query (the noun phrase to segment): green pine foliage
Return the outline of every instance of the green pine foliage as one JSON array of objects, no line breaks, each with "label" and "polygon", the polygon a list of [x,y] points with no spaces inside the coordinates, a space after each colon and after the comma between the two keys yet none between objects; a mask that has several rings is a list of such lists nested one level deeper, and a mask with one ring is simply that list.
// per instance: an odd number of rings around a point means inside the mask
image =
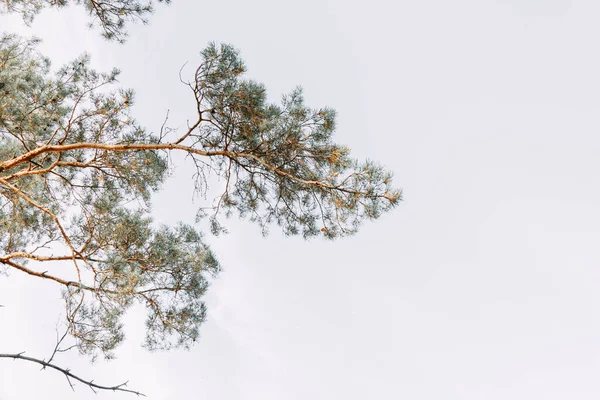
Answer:
[{"label": "green pine foliage", "polygon": [[[194,224],[157,227],[150,216],[150,201],[169,173],[168,153],[181,151],[193,159],[196,169],[194,188],[204,195],[208,178],[219,177],[225,186],[213,203],[198,210],[198,219],[207,218],[213,233],[224,232],[222,216],[236,215],[256,223],[265,234],[271,226],[279,226],[284,234],[333,239],[356,233],[363,221],[376,219],[399,203],[401,192],[391,187],[392,174],[372,161],[360,162],[350,157],[349,148],[334,143],[335,113],[331,108],[308,108],[299,88],[284,96],[279,104],[268,103],[264,85],[244,78],[246,67],[233,46],[210,44],[202,53],[202,61],[187,84],[198,113],[186,132],[165,128],[152,135],[134,120],[130,112],[135,97],[132,91],[115,88],[119,72],[100,73],[91,69],[86,55],[53,72],[49,61],[36,51],[36,41],[5,34],[0,40],[0,266],[7,270],[15,269],[59,285],[64,294],[68,330],[82,354],[110,357],[124,337],[121,317],[134,303],[145,305],[147,312],[145,345],[150,349],[188,347],[198,338],[199,328],[207,313],[202,299],[210,280],[218,274],[220,265]],[[135,1],[102,2],[130,5],[139,14]],[[65,3],[49,1],[34,4],[58,6]],[[29,2],[8,2],[15,7]]]},{"label": "green pine foliage", "polygon": [[[148,23],[147,17],[154,11],[154,0],[141,1],[137,0],[104,0],[100,1],[96,0],[4,0],[0,2],[0,13],[16,13],[21,14],[25,23],[30,24],[33,20],[43,9],[50,8],[62,8],[72,4],[77,5],[83,5],[91,18],[90,27],[99,27],[102,31],[102,35],[109,40],[115,40],[120,42],[124,42],[127,36],[126,25],[131,22],[137,22]],[[155,0],[159,3],[170,3],[170,0]]]}]

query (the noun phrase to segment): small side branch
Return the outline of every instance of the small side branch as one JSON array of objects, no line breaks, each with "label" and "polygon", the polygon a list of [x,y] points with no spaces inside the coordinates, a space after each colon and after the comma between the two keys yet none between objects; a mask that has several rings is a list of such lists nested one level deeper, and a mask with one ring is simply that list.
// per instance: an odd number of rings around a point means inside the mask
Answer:
[{"label": "small side branch", "polygon": [[23,352],[22,353],[10,354],[0,354],[0,358],[9,358],[23,360],[39,364],[44,368],[48,367],[57,370],[65,375],[72,389],[74,389],[71,379],[79,381],[89,387],[96,394],[97,390],[118,391],[130,393],[146,397],[143,393],[125,388],[128,382],[113,386],[107,386],[96,384],[93,380],[89,381],[81,378],[75,374],[71,373],[69,369],[63,368],[49,362],[31,357],[25,356]]}]

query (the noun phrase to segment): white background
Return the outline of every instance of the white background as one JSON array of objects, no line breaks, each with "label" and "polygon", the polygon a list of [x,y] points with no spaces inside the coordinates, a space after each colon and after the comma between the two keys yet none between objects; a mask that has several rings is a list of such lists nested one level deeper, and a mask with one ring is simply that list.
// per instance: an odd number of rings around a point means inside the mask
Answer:
[{"label": "white background", "polygon": [[[99,383],[113,384],[125,380],[154,399],[412,399],[598,399],[600,395],[600,275],[598,248],[600,236],[599,130],[600,84],[600,4],[596,1],[541,0],[301,1],[176,1],[169,7],[159,6],[148,26],[135,26],[125,46],[103,41],[96,30],[89,31],[82,9],[43,13],[28,30],[13,16],[0,17],[0,29],[43,37],[41,49],[57,66],[87,51],[98,69],[122,68],[121,85],[137,90],[137,120],[156,132],[169,108],[173,125],[184,128],[187,116],[193,116],[193,98],[179,82],[178,72],[183,63],[198,64],[198,53],[209,41],[228,42],[241,49],[251,77],[266,84],[273,102],[300,83],[305,89],[307,102],[314,107],[329,105],[339,111],[337,141],[350,146],[355,157],[377,159],[396,173],[395,184],[404,189],[404,203],[379,221],[366,224],[358,236],[337,242],[283,238],[275,228],[265,240],[249,222],[229,221],[230,235],[208,239],[225,269],[206,297],[210,312],[199,343],[191,352],[148,353],[139,348],[143,335],[143,316],[137,309],[127,316],[128,338],[114,362],[93,364],[73,353],[56,361]],[[54,325],[61,310],[59,287],[14,273],[0,282],[0,350],[46,357],[54,344]],[[133,395],[93,392],[79,384],[74,394],[61,374],[19,361],[0,360],[0,399],[126,399]],[[192,221],[200,200],[193,203],[189,168],[178,158],[181,167],[153,202],[157,222]]]}]

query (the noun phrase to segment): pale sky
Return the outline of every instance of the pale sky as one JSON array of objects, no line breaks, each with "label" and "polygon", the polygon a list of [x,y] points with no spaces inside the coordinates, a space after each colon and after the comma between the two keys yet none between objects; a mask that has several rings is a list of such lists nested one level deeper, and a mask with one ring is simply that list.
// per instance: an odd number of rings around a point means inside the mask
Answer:
[{"label": "pale sky", "polygon": [[[136,118],[151,130],[158,130],[168,108],[173,125],[183,127],[195,104],[177,74],[186,61],[192,70],[208,41],[229,42],[241,50],[251,78],[265,83],[273,100],[302,84],[309,106],[331,106],[339,111],[337,141],[349,146],[356,157],[378,160],[395,172],[395,184],[404,190],[404,203],[379,221],[367,223],[356,237],[335,242],[283,237],[276,229],[265,239],[251,223],[229,220],[230,235],[207,238],[225,269],[208,293],[209,316],[197,346],[190,352],[148,353],[139,347],[143,337],[143,314],[135,310],[127,316],[128,338],[114,361],[91,366],[74,352],[56,360],[84,377],[111,385],[126,380],[153,399],[265,400],[396,399],[427,400],[524,399],[598,399],[600,395],[600,182],[597,176],[600,166],[600,56],[598,52],[600,5],[598,1],[539,0],[303,1],[174,1],[170,7],[160,6],[148,26],[135,26],[126,45],[106,42],[88,28],[80,10],[43,13],[28,30],[14,17],[0,17],[0,29],[43,37],[41,49],[58,66],[87,50],[97,70],[122,69],[121,85],[137,91]],[[0,353],[25,351],[32,356],[47,357],[54,346],[54,327],[62,306],[59,287],[14,273],[0,279]],[[0,360],[0,400],[75,399],[134,399],[134,395],[93,392],[79,384],[73,394],[63,375],[20,361]],[[200,201],[193,203],[189,170],[182,166],[154,201],[154,214],[158,222],[192,221]]]}]

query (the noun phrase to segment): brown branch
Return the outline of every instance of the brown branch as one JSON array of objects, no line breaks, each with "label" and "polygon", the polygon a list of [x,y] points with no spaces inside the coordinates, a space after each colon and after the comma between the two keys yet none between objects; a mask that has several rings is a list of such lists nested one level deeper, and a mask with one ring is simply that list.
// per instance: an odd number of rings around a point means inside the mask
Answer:
[{"label": "brown branch", "polygon": [[33,276],[46,279],[52,280],[63,285],[68,287],[72,286],[91,291],[95,292],[97,290],[92,287],[86,286],[79,282],[72,281],[68,281],[58,277],[50,275],[45,272],[40,272],[34,271],[12,261],[10,259],[0,258],[0,263],[7,265]]},{"label": "brown branch", "polygon": [[[209,157],[218,156],[227,157],[231,159],[245,158],[250,159],[256,162],[266,169],[278,175],[305,185],[321,187],[327,189],[340,191],[353,194],[366,195],[366,192],[354,191],[335,185],[326,184],[317,180],[306,180],[281,170],[274,166],[269,164],[256,155],[243,152],[235,152],[226,150],[206,151],[175,143],[155,144],[119,144],[83,143],[74,143],[65,145],[52,145],[39,147],[20,156],[0,164],[0,172],[32,159],[44,153],[59,153],[71,150],[82,149],[98,149],[110,151],[155,150],[180,150],[192,154]],[[399,197],[385,192],[384,194],[375,196],[385,198],[390,201],[394,201]]]},{"label": "brown branch", "polygon": [[[0,258],[0,263],[13,258],[25,258],[37,261],[69,261],[73,259],[73,255],[51,256],[41,256],[33,254],[33,252],[14,252],[1,257]],[[75,257],[78,260],[100,261],[79,255]]]},{"label": "brown branch", "polygon": [[[0,257],[0,263],[10,266],[27,274],[33,276],[54,281],[67,287],[76,287],[83,290],[95,293],[103,293],[117,295],[121,295],[125,294],[135,296],[158,291],[173,291],[174,287],[154,287],[128,292],[111,290],[102,288],[102,285],[95,287],[89,286],[79,282],[69,281],[53,275],[49,275],[47,271],[43,272],[35,271],[14,262],[10,260],[10,257]],[[38,260],[41,261],[57,261],[57,258],[50,260]],[[65,256],[64,260],[70,260],[73,258]]]}]

